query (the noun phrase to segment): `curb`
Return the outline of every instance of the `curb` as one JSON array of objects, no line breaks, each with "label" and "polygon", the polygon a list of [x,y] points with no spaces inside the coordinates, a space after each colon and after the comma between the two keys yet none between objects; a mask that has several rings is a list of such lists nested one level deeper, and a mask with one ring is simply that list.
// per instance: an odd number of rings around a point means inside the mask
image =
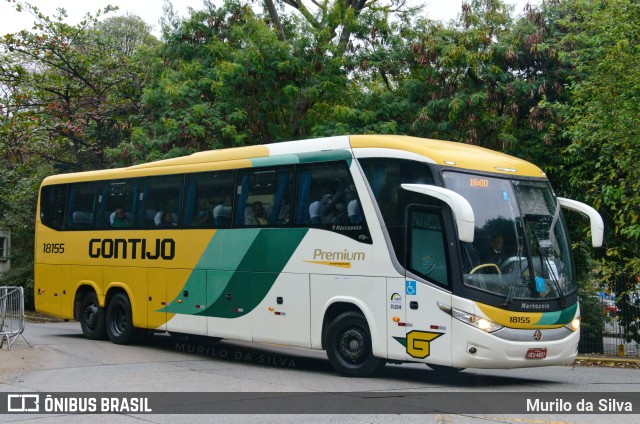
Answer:
[{"label": "curb", "polygon": [[625,357],[603,356],[577,356],[576,359],[577,361],[594,362],[604,362],[625,363],[640,363],[640,357]]}]

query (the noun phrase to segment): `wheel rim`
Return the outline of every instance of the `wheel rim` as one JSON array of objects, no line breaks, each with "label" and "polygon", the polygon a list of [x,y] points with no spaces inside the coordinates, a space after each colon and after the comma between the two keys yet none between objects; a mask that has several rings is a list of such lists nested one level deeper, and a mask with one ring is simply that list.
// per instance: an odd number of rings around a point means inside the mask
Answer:
[{"label": "wheel rim", "polygon": [[123,333],[127,327],[128,323],[127,315],[125,309],[121,305],[117,305],[112,312],[113,314],[113,318],[111,324],[112,333],[115,335],[119,335]]},{"label": "wheel rim", "polygon": [[83,319],[87,328],[94,331],[97,327],[99,310],[95,304],[90,304],[85,308],[84,312]]},{"label": "wheel rim", "polygon": [[346,361],[352,364],[357,364],[361,363],[366,353],[366,344],[365,337],[359,329],[352,328],[345,331],[339,339],[338,348],[341,357]]}]

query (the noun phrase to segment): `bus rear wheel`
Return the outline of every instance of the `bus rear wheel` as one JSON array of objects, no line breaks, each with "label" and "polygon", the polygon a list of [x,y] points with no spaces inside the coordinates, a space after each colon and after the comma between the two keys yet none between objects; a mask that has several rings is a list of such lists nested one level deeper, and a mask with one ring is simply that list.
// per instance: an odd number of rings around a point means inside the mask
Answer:
[{"label": "bus rear wheel", "polygon": [[123,293],[118,293],[113,296],[109,302],[106,315],[106,328],[109,338],[113,343],[120,344],[131,344],[138,340],[139,330],[133,326],[131,303],[127,295]]},{"label": "bus rear wheel", "polygon": [[346,376],[353,377],[365,377],[370,376],[380,369],[385,364],[384,360],[375,357],[372,352],[372,345],[370,331],[366,320],[362,314],[355,312],[345,312],[334,319],[328,327],[326,352],[329,360],[335,370]]},{"label": "bus rear wheel", "polygon": [[99,306],[97,295],[93,292],[88,292],[83,298],[80,307],[80,321],[82,332],[87,339],[96,340],[101,340],[106,338],[105,316],[104,309]]}]

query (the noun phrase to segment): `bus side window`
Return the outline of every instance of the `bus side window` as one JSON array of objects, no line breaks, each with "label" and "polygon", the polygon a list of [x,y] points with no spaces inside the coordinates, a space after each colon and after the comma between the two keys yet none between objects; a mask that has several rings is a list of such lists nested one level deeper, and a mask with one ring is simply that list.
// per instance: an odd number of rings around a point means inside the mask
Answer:
[{"label": "bus side window", "polygon": [[103,229],[124,229],[133,227],[137,201],[137,186],[135,180],[121,180],[117,181],[105,181],[102,186],[100,202],[100,211],[96,226]]},{"label": "bus side window", "polygon": [[183,176],[167,176],[165,177],[154,177],[146,178],[141,180],[141,185],[140,205],[138,213],[138,228],[165,228],[163,229],[178,228],[180,221],[180,204],[183,181]]},{"label": "bus side window", "polygon": [[187,175],[183,219],[183,226],[194,228],[230,228],[233,208],[233,196],[235,171],[220,171]]},{"label": "bus side window", "polygon": [[44,186],[41,193],[40,200],[40,218],[42,223],[48,227],[57,230],[62,230],[64,222],[67,188],[67,184],[62,185]]},{"label": "bus side window", "polygon": [[65,228],[75,230],[89,230],[92,226],[94,213],[96,204],[97,183],[79,183],[69,185],[67,204],[67,222]]},{"label": "bus side window", "polygon": [[362,223],[364,219],[353,180],[345,162],[338,161],[334,162],[300,165],[298,173],[294,218],[295,225],[314,226],[329,226],[335,224]]},{"label": "bus side window", "polygon": [[237,192],[237,208],[234,219],[235,225],[239,227],[248,226],[267,226],[276,227],[289,225],[291,211],[292,167],[287,166],[273,169],[253,169],[242,172],[239,176],[239,184]]}]

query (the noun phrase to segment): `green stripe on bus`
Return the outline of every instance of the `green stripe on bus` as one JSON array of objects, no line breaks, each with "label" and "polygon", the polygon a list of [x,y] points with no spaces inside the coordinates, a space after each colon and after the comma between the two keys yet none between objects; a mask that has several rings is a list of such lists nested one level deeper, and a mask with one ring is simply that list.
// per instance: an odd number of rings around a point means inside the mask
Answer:
[{"label": "green stripe on bus", "polygon": [[345,150],[336,150],[334,151],[327,151],[304,153],[288,155],[281,155],[266,157],[251,159],[252,167],[263,167],[294,164],[332,161],[345,160],[349,161],[349,166],[352,159],[351,151]]},{"label": "green stripe on bus", "polygon": [[554,312],[543,312],[541,318],[535,325],[551,325],[568,324],[575,316],[578,304],[576,303],[563,310]]},{"label": "green stripe on bus", "polygon": [[263,167],[283,165],[297,164],[300,163],[299,159],[297,155],[278,155],[280,156],[275,156],[260,158],[251,159],[252,167]]},{"label": "green stripe on bus", "polygon": [[348,160],[352,160],[352,155],[350,151],[346,150],[334,150],[332,151],[328,151],[305,153],[301,153],[297,155],[299,157],[300,163],[305,163],[320,162],[329,161]]},{"label": "green stripe on bus", "polygon": [[[208,305],[205,309],[196,312],[197,315],[226,318],[236,318],[251,312],[264,298],[269,291],[308,231],[303,229],[267,229],[219,230],[212,240],[181,292],[188,291],[200,294],[202,298],[190,299],[190,303],[200,303]],[[166,309],[171,313],[194,313],[194,309],[178,304],[176,297]],[[202,282],[201,269],[206,269],[206,282]],[[206,295],[202,296],[202,285],[207,286]],[[200,289],[195,289],[193,285],[201,285]]]},{"label": "green stripe on bus", "polygon": [[[192,314],[196,312],[192,304],[209,304],[208,299],[217,299],[225,288],[247,252],[259,234],[261,229],[247,229],[236,231],[217,230],[177,297],[169,302],[166,308],[160,309],[170,313]],[[182,296],[185,291],[189,293],[189,301]],[[177,303],[180,298],[185,303]]]},{"label": "green stripe on bus", "polygon": [[[231,318],[239,317],[250,313],[264,298],[269,291],[308,231],[308,229],[267,229],[261,230],[239,265],[237,269],[224,289],[224,295],[220,294],[213,302],[208,302],[209,306],[199,314],[212,317]],[[229,300],[226,296],[227,293],[231,295]]]}]

